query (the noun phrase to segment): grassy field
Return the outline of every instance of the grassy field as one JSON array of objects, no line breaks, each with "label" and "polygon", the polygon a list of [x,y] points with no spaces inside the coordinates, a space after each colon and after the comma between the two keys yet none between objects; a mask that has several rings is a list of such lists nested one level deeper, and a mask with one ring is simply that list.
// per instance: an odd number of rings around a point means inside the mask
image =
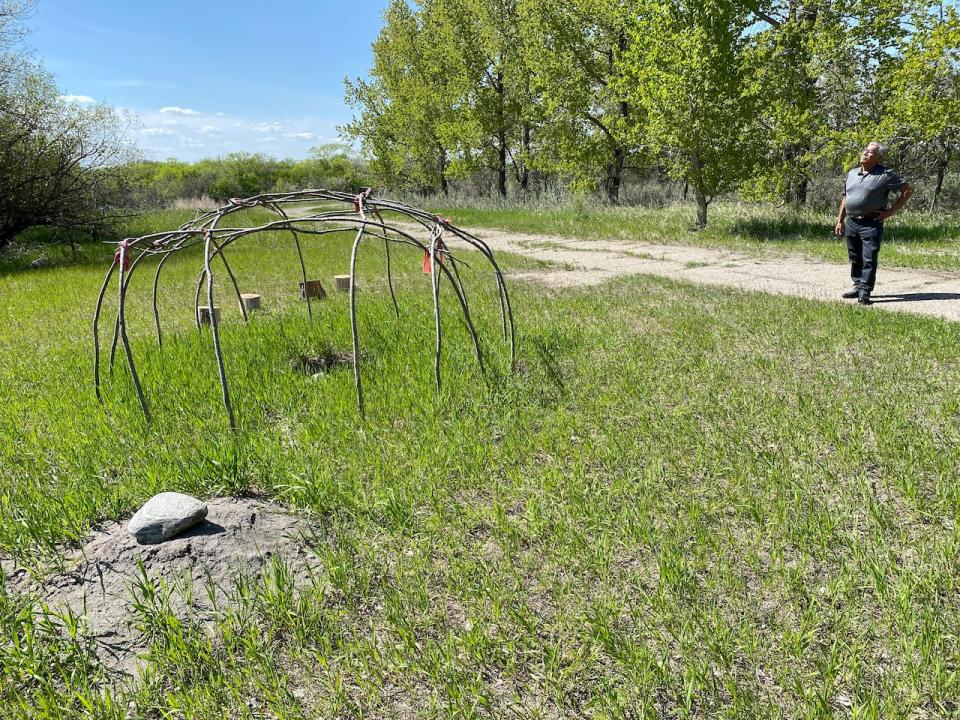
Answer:
[{"label": "grassy field", "polygon": [[[241,432],[227,431],[209,338],[191,326],[198,255],[174,259],[159,302],[167,329],[162,352],[153,338],[146,273],[132,292],[133,341],[155,422],[143,423],[122,361],[105,386],[104,408],[92,396],[89,318],[105,265],[99,251],[84,250],[75,264],[39,270],[0,269],[0,553],[40,572],[101,521],[125,517],[154,492],[173,489],[201,496],[260,493],[308,513],[325,542],[317,548],[320,570],[309,588],[294,589],[280,566],[225,608],[213,635],[173,617],[162,604],[140,607],[135,619],[152,638],[151,669],[138,683],[112,684],[91,655],[80,623],[46,614],[35,602],[0,584],[0,706],[3,718],[216,718],[413,717],[622,718],[933,718],[960,713],[960,555],[960,326],[937,320],[641,278],[565,291],[511,285],[518,321],[518,363],[510,373],[489,273],[476,261],[466,277],[490,365],[486,379],[479,373],[468,336],[452,305],[445,309],[444,393],[433,391],[433,310],[417,252],[394,257],[402,321],[394,319],[382,272],[382,250],[372,244],[360,258],[360,321],[368,415],[357,415],[352,373],[338,370],[318,382],[291,369],[296,356],[350,346],[346,298],[333,295],[308,323],[296,295],[296,256],[282,237],[267,237],[230,255],[245,288],[262,292],[268,309],[246,326],[224,298],[224,345]],[[546,232],[611,233],[603,212],[582,220],[544,212],[531,221],[516,213],[496,220]],[[346,271],[348,237],[309,249],[310,275],[324,279]],[[681,238],[681,216],[663,215],[665,237]],[[144,219],[142,228],[185,219],[168,213]],[[455,211],[458,223],[479,225],[485,216]],[[507,268],[527,267],[528,259],[504,258]],[[825,240],[811,251],[835,252]]]},{"label": "grassy field", "polygon": [[[832,234],[837,215],[812,211],[793,211],[743,203],[718,203],[710,207],[708,228],[699,232],[689,231],[695,213],[692,206],[672,206],[655,209],[631,207],[542,207],[535,209],[519,206],[499,207],[481,203],[474,206],[433,207],[464,227],[490,227],[514,232],[602,239],[629,239],[644,242],[735,248],[761,254],[799,253],[830,262],[847,263],[845,242]],[[960,269],[960,217],[946,212],[933,215],[917,210],[901,214],[887,223],[881,261],[882,265],[954,271]]]}]

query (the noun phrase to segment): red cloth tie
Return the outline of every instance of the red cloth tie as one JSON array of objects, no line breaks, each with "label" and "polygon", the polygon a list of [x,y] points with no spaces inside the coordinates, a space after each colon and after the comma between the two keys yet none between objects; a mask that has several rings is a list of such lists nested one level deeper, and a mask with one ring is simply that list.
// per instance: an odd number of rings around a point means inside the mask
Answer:
[{"label": "red cloth tie", "polygon": [[[435,245],[435,253],[439,262],[442,264],[444,263],[444,256],[446,252],[446,248],[442,240],[438,238]],[[432,267],[431,263],[430,250],[428,249],[424,251],[423,270],[424,274],[432,274]]]},{"label": "red cloth tie", "polygon": [[130,255],[128,251],[130,247],[128,241],[124,240],[118,244],[113,260],[115,264],[119,264],[122,256],[123,262],[123,272],[129,271],[131,264]]}]

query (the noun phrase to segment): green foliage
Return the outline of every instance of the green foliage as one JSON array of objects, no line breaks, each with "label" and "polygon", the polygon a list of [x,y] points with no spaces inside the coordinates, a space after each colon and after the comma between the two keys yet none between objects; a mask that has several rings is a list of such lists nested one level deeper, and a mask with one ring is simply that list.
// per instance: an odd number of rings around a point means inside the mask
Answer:
[{"label": "green foliage", "polygon": [[930,209],[935,208],[942,186],[944,175],[952,158],[960,154],[960,15],[956,6],[943,4],[937,9],[925,8],[914,15],[914,32],[902,43],[900,61],[890,68],[886,82],[892,91],[886,99],[884,116],[879,124],[882,136],[894,138],[906,147],[904,155],[922,170],[934,169],[937,179],[930,201]]},{"label": "green foliage", "polygon": [[105,208],[111,207],[116,178],[112,169],[132,155],[131,149],[124,141],[123,134],[128,121],[111,108],[100,105],[84,107],[61,98],[51,76],[37,66],[21,58],[9,57],[7,66],[0,73],[0,248],[23,230],[34,225],[62,228],[87,228],[102,222]]},{"label": "green foliage", "polygon": [[[50,554],[107,519],[123,518],[160,487],[210,496],[249,489],[308,512],[318,538],[312,579],[296,585],[278,564],[241,582],[204,631],[170,612],[168,586],[134,578],[130,620],[150,638],[150,668],[139,682],[110,683],[92,657],[80,618],[45,612],[40,603],[0,584],[0,703],[4,718],[77,718],[556,717],[907,718],[952,716],[960,690],[957,668],[960,425],[960,334],[956,325],[934,319],[636,277],[594,287],[545,290],[524,282],[510,285],[519,321],[517,369],[508,373],[499,341],[498,298],[487,274],[467,267],[472,310],[490,341],[491,383],[484,384],[456,313],[443,313],[446,390],[439,401],[432,386],[432,303],[419,252],[402,250],[393,259],[403,320],[394,320],[379,245],[361,252],[360,328],[367,352],[368,416],[357,417],[351,372],[335,371],[315,381],[290,369],[289,359],[320,345],[349,346],[346,298],[334,295],[316,306],[312,324],[296,297],[297,260],[288,238],[275,234],[232,249],[231,264],[270,304],[246,326],[224,300],[223,340],[244,426],[236,439],[224,430],[210,337],[191,326],[198,256],[171,258],[161,290],[161,314],[170,329],[161,352],[152,336],[148,281],[131,285],[132,341],[156,406],[154,425],[143,425],[122,364],[106,384],[106,406],[98,406],[90,388],[89,313],[105,264],[0,275],[0,394],[0,542],[4,563]],[[341,273],[351,239],[308,245],[307,265],[318,278]],[[143,231],[169,228],[177,217],[145,218]],[[665,222],[683,235],[683,219],[672,209]],[[512,270],[528,261],[504,257]]]},{"label": "green foliage", "polygon": [[175,160],[134,162],[115,169],[122,204],[128,207],[163,207],[177,200],[208,197],[220,203],[234,197],[247,197],[263,192],[282,191],[310,188],[354,190],[364,183],[364,167],[351,155],[348,147],[334,144],[313,149],[307,160],[279,160],[259,154],[233,153],[223,157],[190,163]]},{"label": "green foliage", "polygon": [[625,169],[640,162],[645,129],[640,109],[628,99],[624,81],[624,54],[629,46],[629,24],[635,10],[631,0],[525,0],[521,5],[529,43],[528,62],[537,94],[536,114],[542,149],[537,161],[540,167],[569,176],[576,187],[603,186],[609,201],[618,202]]},{"label": "green foliage", "polygon": [[28,0],[0,0],[0,248],[4,248],[19,233],[30,226],[41,225],[51,228],[88,229],[100,225],[112,205],[115,179],[111,169],[133,156],[123,136],[130,120],[104,105],[82,106],[62,98],[51,76],[16,44],[23,33],[22,22],[33,4]]},{"label": "green foliage", "polygon": [[698,206],[697,226],[704,227],[707,221],[707,206],[716,195],[735,187],[738,182],[750,176],[756,152],[749,130],[759,104],[753,89],[745,80],[748,68],[745,55],[750,17],[740,6],[723,0],[676,0],[668,2],[649,3],[631,24],[631,43],[626,53],[627,70],[622,81],[624,93],[643,109],[646,135],[651,148],[662,156],[669,175],[686,181],[693,190]]},{"label": "green foliage", "polygon": [[359,110],[359,116],[341,130],[348,136],[358,140],[372,159],[371,170],[382,180],[395,186],[446,191],[450,164],[448,140],[444,125],[448,120],[451,81],[447,75],[442,45],[436,41],[439,30],[432,19],[413,12],[404,0],[394,0],[385,12],[383,29],[373,45],[373,66],[370,72],[371,80],[345,81],[347,103]]},{"label": "green foliage", "polygon": [[711,197],[738,189],[745,196],[805,204],[815,177],[843,173],[867,139],[893,142],[908,174],[936,172],[934,200],[956,159],[956,4],[921,0],[757,0],[745,3],[636,0],[395,0],[385,15],[385,23],[376,44],[370,81],[347,82],[347,96],[359,115],[344,131],[359,141],[386,183],[446,192],[451,177],[504,197],[511,187],[521,196],[530,186],[532,170],[544,180],[576,191],[602,188],[608,201],[617,203],[624,182],[650,174],[683,180],[693,192],[698,208],[698,225],[703,225]]}]

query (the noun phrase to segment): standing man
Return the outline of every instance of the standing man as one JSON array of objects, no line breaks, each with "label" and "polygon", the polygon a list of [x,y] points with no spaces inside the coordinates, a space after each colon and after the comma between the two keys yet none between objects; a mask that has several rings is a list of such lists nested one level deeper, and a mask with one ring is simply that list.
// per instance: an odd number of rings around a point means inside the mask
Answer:
[{"label": "standing man", "polygon": [[[883,233],[884,221],[902,209],[912,194],[913,188],[895,172],[880,163],[886,151],[885,147],[876,142],[870,142],[860,153],[860,165],[847,173],[844,195],[835,228],[835,236],[845,235],[851,267],[853,289],[842,294],[843,299],[858,298],[858,302],[863,305],[871,304],[870,296],[875,284],[879,252]],[[890,190],[900,193],[892,207],[887,207]]]}]

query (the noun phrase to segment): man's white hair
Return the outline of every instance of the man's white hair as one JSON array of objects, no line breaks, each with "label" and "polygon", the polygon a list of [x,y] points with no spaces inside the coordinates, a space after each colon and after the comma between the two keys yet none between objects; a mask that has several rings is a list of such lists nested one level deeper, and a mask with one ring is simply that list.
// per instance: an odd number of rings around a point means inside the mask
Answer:
[{"label": "man's white hair", "polygon": [[880,143],[875,141],[870,141],[866,147],[875,146],[881,158],[885,157],[888,148],[884,145]]}]

